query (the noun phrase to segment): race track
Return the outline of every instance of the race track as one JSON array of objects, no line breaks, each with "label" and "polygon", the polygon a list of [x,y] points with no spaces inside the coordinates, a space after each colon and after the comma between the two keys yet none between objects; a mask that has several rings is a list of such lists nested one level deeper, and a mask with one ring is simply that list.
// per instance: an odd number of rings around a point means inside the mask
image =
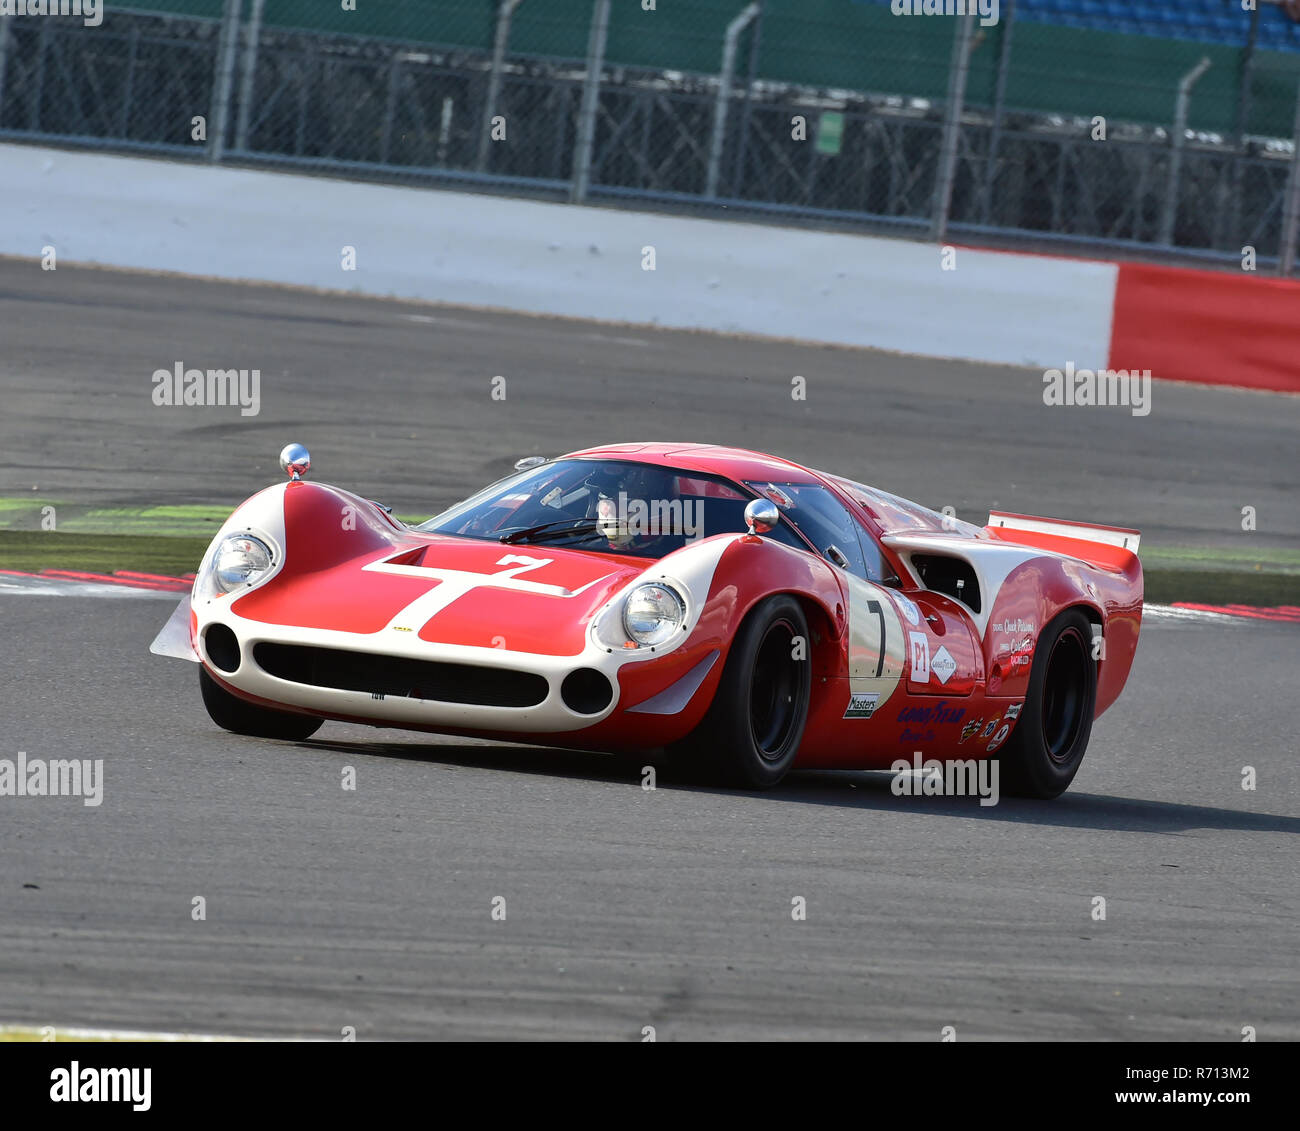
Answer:
[{"label": "race track", "polygon": [[[306,744],[239,739],[214,728],[200,706],[194,667],[147,653],[172,600],[0,594],[0,757],[104,759],[104,803],[88,808],[75,798],[0,798],[0,1022],[338,1039],[505,1038],[695,1038],[935,1039],[951,1024],[960,1039],[1239,1040],[1246,1025],[1262,1040],[1300,1039],[1296,858],[1300,788],[1292,699],[1300,644],[1296,625],[1154,617],[1146,625],[1128,691],[1099,723],[1074,788],[1056,803],[894,797],[886,775],[796,775],[770,794],[741,794],[664,780],[647,793],[635,761],[328,724]],[[1261,538],[1294,545],[1296,399],[1160,384],[1150,418],[1049,411],[1041,403],[1039,375],[1009,369],[61,268],[56,281],[29,265],[0,261],[0,496],[29,491],[101,503],[235,501],[278,475],[274,455],[288,438],[309,444],[319,476],[414,512],[433,510],[530,451],[556,452],[604,440],[670,436],[750,445],[862,477],[973,519],[987,506],[1134,525],[1172,543],[1233,544],[1242,504],[1258,506]],[[153,407],[149,375],[175,363],[262,368],[262,412]],[[790,376],[807,376],[808,401],[790,401]],[[507,400],[490,399],[493,375],[508,376]],[[807,921],[791,919],[793,898],[807,900]],[[356,791],[340,788],[345,766],[356,769]]]},{"label": "race track", "polygon": [[[0,259],[0,497],[32,492],[96,504],[237,502],[280,475],[275,457],[289,439],[308,445],[316,476],[413,514],[432,514],[507,471],[520,454],[557,454],[602,443],[660,439],[703,441],[755,448],[865,481],[982,524],[991,508],[1141,528],[1147,545],[1243,546],[1242,506],[1257,510],[1251,544],[1264,548],[1300,543],[1300,504],[1295,491],[1300,398],[1157,381],[1150,416],[1134,416],[1125,408],[1086,409],[1044,406],[1042,372],[843,349],[450,309],[362,298],[64,267],[43,273],[35,263]],[[152,404],[153,372],[184,367],[261,370],[260,412],[243,417],[237,407],[160,407]],[[792,399],[794,377],[805,378],[806,400]],[[505,400],[493,399],[493,377],[503,377]]]}]

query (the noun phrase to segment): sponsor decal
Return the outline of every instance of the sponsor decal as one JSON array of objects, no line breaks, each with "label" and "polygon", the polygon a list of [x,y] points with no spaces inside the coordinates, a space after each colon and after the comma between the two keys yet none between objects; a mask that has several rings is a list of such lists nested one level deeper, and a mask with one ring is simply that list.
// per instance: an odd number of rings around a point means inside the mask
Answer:
[{"label": "sponsor decal", "polygon": [[992,752],[999,748],[1009,734],[1010,724],[1003,724],[987,747],[988,752]]},{"label": "sponsor decal", "polygon": [[908,623],[915,627],[920,627],[920,612],[918,606],[905,595],[894,593],[892,595],[901,609]]},{"label": "sponsor decal", "polygon": [[949,706],[948,701],[940,700],[932,706],[908,706],[901,709],[897,717],[899,722],[906,724],[918,724],[925,729],[915,729],[910,725],[905,725],[899,739],[903,743],[921,744],[935,742],[938,736],[934,726],[955,726],[965,718],[966,708]]},{"label": "sponsor decal", "polygon": [[956,664],[945,647],[941,646],[931,659],[931,671],[941,684],[945,684],[956,669]]},{"label": "sponsor decal", "polygon": [[940,700],[933,705],[917,705],[904,707],[899,712],[897,721],[906,722],[930,723],[938,725],[954,725],[962,721],[965,716],[965,708],[949,706],[947,700]]},{"label": "sponsor decal", "polygon": [[1016,720],[1020,715],[1024,703],[1019,703],[1008,707],[1002,718],[1007,721]]},{"label": "sponsor decal", "polygon": [[930,661],[929,640],[924,632],[909,632],[909,636],[911,663],[911,678],[913,682],[924,684],[930,681]]},{"label": "sponsor decal", "polygon": [[843,718],[847,719],[852,718],[870,719],[878,705],[879,693],[851,692],[849,703]]},{"label": "sponsor decal", "polygon": [[999,652],[1004,655],[1010,653],[1009,662],[1012,669],[1012,675],[1016,675],[1015,668],[1030,666],[1034,644],[1034,638],[1029,635],[1024,635],[1018,640],[1005,641],[1000,644]]},{"label": "sponsor decal", "polygon": [[992,735],[997,725],[999,720],[996,715],[994,718],[990,719],[980,737],[982,741]]},{"label": "sponsor decal", "polygon": [[963,728],[959,739],[959,743],[963,743],[975,735],[983,724],[983,717],[979,717],[967,723]]},{"label": "sponsor decal", "polygon": [[1036,630],[1034,623],[1015,619],[1008,619],[1000,622],[994,622],[989,626],[993,631],[1011,633],[1032,633]]}]

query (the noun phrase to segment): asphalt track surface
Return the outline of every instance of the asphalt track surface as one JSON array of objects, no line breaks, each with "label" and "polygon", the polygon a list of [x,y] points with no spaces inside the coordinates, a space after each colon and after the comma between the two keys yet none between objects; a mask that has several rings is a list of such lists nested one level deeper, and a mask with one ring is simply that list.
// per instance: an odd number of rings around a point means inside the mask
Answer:
[{"label": "asphalt track surface", "polygon": [[[714,790],[663,779],[647,793],[636,761],[327,724],[306,744],[239,739],[214,728],[201,708],[193,666],[147,653],[172,601],[0,595],[0,757],[104,759],[104,803],[88,808],[75,798],[0,798],[0,1022],[336,1038],[350,1025],[361,1039],[472,1037],[640,1040],[647,1024],[662,1038],[936,1039],[951,1024],[959,1038],[1238,1040],[1247,1025],[1263,1040],[1300,1038],[1295,686],[1300,634],[1293,625],[1222,621],[1147,624],[1127,693],[1095,726],[1090,752],[1071,791],[1054,803],[894,797],[885,774],[799,774],[766,795]],[[1135,525],[1177,542],[1236,538],[1239,507],[1258,498],[1261,534],[1295,543],[1294,399],[1159,384],[1150,418],[1043,410],[1037,374],[877,355],[67,269],[55,282],[26,265],[0,262],[0,494],[30,489],[83,502],[235,500],[273,478],[277,448],[290,437],[310,444],[320,476],[415,511],[433,509],[530,451],[554,452],[604,440],[666,435],[747,444],[860,476],[965,515],[987,505]],[[174,362],[263,368],[262,414],[153,408],[149,373]],[[808,376],[808,402],[789,401],[789,375]],[[510,378],[504,404],[488,397],[495,373]],[[807,900],[807,921],[791,919],[794,898]],[[356,791],[340,788],[344,767],[356,769]],[[1242,790],[1244,766],[1255,767],[1258,788]],[[206,920],[191,919],[193,897],[206,899]]]},{"label": "asphalt track surface", "polygon": [[[802,774],[764,795],[667,783],[645,792],[637,763],[596,755],[420,736],[330,723],[306,744],[235,738],[211,726],[200,704],[194,666],[149,656],[148,641],[172,608],[169,600],[1,596],[0,707],[5,744],[35,757],[103,758],[104,802],[95,809],[74,798],[4,798],[0,850],[0,1015],[12,1022],[335,1038],[352,1025],[359,1039],[476,1037],[639,1040],[647,1024],[662,1038],[858,1038],[935,1040],[951,1024],[959,1038],[1238,1040],[1246,1024],[1263,1040],[1300,1038],[1296,860],[1300,779],[1291,706],[1300,633],[1289,625],[1151,625],[1142,639],[1129,691],[1095,727],[1091,748],[1072,790],[1056,802],[894,797],[886,774]],[[1241,789],[1244,765],[1256,767],[1258,789]],[[206,898],[206,921],[191,920],[193,896]],[[1107,899],[1105,922],[1092,920],[1094,896]],[[793,898],[807,900],[807,921],[793,921]],[[496,896],[505,897],[506,921],[491,919]],[[356,769],[356,791],[341,787],[347,766]]]},{"label": "asphalt track surface", "polygon": [[[1150,416],[1134,417],[1128,409],[1045,407],[1041,372],[845,349],[618,326],[69,267],[45,273],[33,262],[0,259],[0,497],[29,493],[93,504],[236,503],[279,476],[277,453],[291,439],[308,445],[316,476],[413,514],[434,513],[509,470],[515,457],[631,440],[701,441],[751,447],[865,481],[983,524],[989,507],[1139,528],[1149,545],[1294,547],[1300,540],[1300,501],[1296,493],[1300,397],[1156,382]],[[246,417],[235,407],[157,407],[151,375],[180,361],[187,367],[261,370],[260,412]],[[1255,507],[1257,530],[1242,533],[1242,506]],[[791,399],[795,375],[806,380],[806,400]],[[491,399],[495,376],[505,377],[505,400]]]}]

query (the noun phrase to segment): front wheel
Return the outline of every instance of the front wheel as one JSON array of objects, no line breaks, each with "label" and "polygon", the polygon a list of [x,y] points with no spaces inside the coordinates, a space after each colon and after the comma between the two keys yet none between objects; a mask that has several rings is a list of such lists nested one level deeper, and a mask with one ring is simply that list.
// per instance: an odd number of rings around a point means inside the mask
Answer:
[{"label": "front wheel", "polygon": [[807,717],[811,687],[808,621],[798,601],[786,595],[766,599],[748,615],[734,640],[710,710],[690,745],[722,781],[745,788],[760,789],[773,787],[784,777],[798,753]]},{"label": "front wheel", "polygon": [[1078,771],[1088,745],[1095,708],[1097,688],[1097,666],[1092,657],[1092,625],[1080,610],[1070,610],[1053,620],[1040,637],[1035,654],[1024,706],[1013,735],[999,755],[1003,792],[1016,796],[1051,800],[1065,791]]},{"label": "front wheel", "polygon": [[228,692],[200,665],[200,686],[204,704],[210,717],[218,726],[237,734],[264,738],[290,740],[303,740],[315,733],[324,721],[319,718],[265,708],[247,702]]}]

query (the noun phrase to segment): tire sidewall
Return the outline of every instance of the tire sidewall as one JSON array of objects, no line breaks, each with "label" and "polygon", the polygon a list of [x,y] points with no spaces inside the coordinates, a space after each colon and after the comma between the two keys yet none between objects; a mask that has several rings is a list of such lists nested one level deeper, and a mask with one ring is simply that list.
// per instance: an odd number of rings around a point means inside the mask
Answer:
[{"label": "tire sidewall", "polygon": [[[1075,609],[1064,612],[1050,623],[1038,642],[1023,708],[1014,733],[999,758],[1006,792],[1042,798],[1055,798],[1068,787],[1077,773],[1089,744],[1097,694],[1097,665],[1090,659],[1092,623],[1081,611]],[[1052,655],[1059,642],[1069,634],[1077,634],[1084,652],[1081,718],[1077,731],[1065,757],[1058,761],[1051,756],[1043,727],[1047,673]]]},{"label": "tire sidewall", "polygon": [[290,712],[277,711],[246,702],[225,689],[201,664],[199,670],[202,699],[210,718],[219,726],[232,733],[253,737],[290,740],[302,740],[313,735],[323,722],[321,718]]},{"label": "tire sidewall", "polygon": [[[729,780],[749,788],[771,788],[785,776],[797,756],[807,719],[811,689],[811,657],[808,651],[809,632],[806,617],[798,601],[789,596],[775,596],[764,601],[750,612],[733,642],[711,712],[712,717],[711,738],[718,767]],[[771,627],[782,621],[789,622],[792,637],[802,637],[805,642],[805,660],[793,662],[799,675],[796,685],[795,714],[777,758],[765,757],[754,738],[752,727],[753,686],[754,670],[759,651]]]}]

